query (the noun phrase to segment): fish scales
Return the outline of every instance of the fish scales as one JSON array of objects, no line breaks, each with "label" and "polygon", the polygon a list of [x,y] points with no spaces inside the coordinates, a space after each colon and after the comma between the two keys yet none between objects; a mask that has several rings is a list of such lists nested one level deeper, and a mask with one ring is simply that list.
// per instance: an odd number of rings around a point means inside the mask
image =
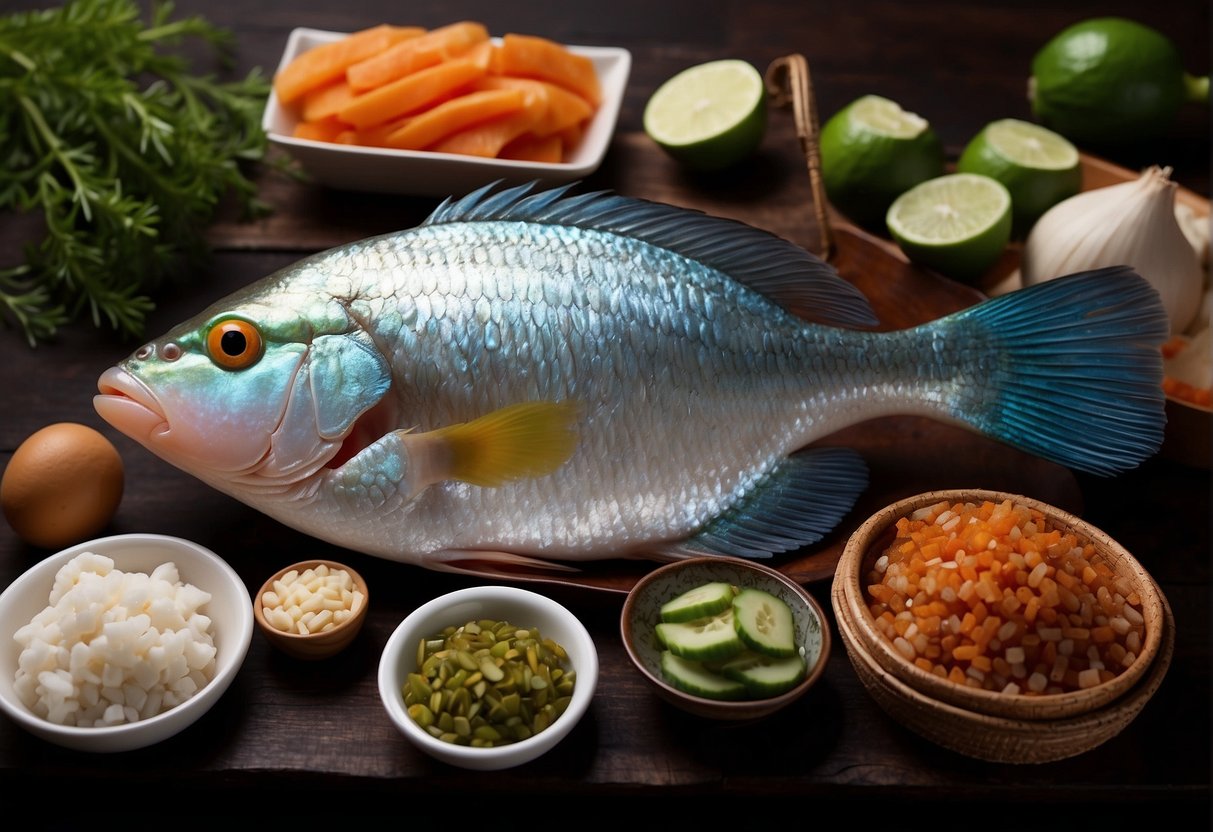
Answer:
[{"label": "fish scales", "polygon": [[[866,466],[853,452],[809,447],[843,427],[888,414],[917,414],[961,425],[1052,459],[1104,475],[1133,466],[1162,441],[1161,345],[1166,323],[1156,293],[1128,269],[1078,276],[1018,298],[1001,298],[907,331],[875,332],[867,301],[823,261],[765,232],[680,209],[601,193],[570,197],[565,189],[533,193],[527,185],[495,194],[487,188],[441,206],[422,226],[315,254],[222,300],[145,346],[99,379],[98,413],[171,463],[277,519],[316,537],[378,556],[454,571],[467,561],[559,568],[579,560],[631,556],[665,558],[701,553],[765,557],[813,543],[840,521],[868,482]],[[820,321],[788,312],[808,305]]]},{"label": "fish scales", "polygon": [[[588,405],[580,432],[583,442],[568,463],[550,477],[488,490],[451,485],[429,490],[413,510],[444,521],[436,532],[411,544],[424,551],[444,539],[456,548],[539,549],[569,557],[589,540],[624,553],[650,540],[662,517],[661,539],[682,537],[715,516],[775,460],[806,441],[815,410],[811,397],[829,397],[827,376],[800,371],[813,350],[812,328],[727,276],[640,241],[625,241],[614,261],[601,261],[608,242],[600,232],[510,223],[426,227],[412,234],[377,239],[352,257],[343,252],[318,261],[310,268],[351,281],[350,308],[357,319],[388,322],[370,327],[373,336],[401,370],[393,388],[408,393],[399,403],[421,432],[466,420],[518,401],[575,399]],[[342,273],[352,265],[373,278],[366,290]],[[495,518],[492,538],[479,539],[474,531],[483,517]],[[398,545],[394,523],[384,521],[382,546]],[[857,343],[839,366],[856,365],[865,350]],[[577,513],[567,527],[540,519],[568,515],[570,503]],[[670,416],[677,414],[708,429],[689,432]],[[712,314],[717,307],[734,311],[731,323]],[[645,468],[634,464],[637,455],[654,461]],[[385,273],[393,288],[379,297]],[[406,360],[411,354],[428,356],[424,362]]]}]

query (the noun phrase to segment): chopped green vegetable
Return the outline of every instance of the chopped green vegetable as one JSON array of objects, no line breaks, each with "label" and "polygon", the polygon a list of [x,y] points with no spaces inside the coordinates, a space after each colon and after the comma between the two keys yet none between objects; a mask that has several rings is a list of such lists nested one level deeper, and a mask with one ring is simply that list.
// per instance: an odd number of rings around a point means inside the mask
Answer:
[{"label": "chopped green vegetable", "polygon": [[231,33],[196,17],[172,20],[172,3],[153,3],[150,23],[144,24],[135,0],[76,0],[54,9],[0,16],[0,156],[7,162],[0,170],[0,211],[33,218],[42,238],[26,247],[22,264],[0,263],[0,323],[20,329],[31,346],[54,335],[60,326],[87,315],[98,328],[104,323],[127,336],[141,336],[147,314],[155,307],[150,294],[169,277],[177,277],[207,254],[205,233],[222,198],[232,193],[247,217],[266,211],[245,168],[263,160],[268,141],[259,123],[270,85],[256,68],[240,81],[226,82],[193,71],[180,48],[186,39],[198,38],[222,60],[230,60]]}]

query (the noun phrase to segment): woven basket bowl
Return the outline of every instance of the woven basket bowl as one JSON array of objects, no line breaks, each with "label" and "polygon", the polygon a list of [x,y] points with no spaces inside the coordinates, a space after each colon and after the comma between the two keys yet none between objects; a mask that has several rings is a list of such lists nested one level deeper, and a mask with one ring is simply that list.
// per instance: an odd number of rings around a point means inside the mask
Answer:
[{"label": "woven basket bowl", "polygon": [[[909,687],[939,701],[979,713],[1026,720],[1044,720],[1080,716],[1119,700],[1143,679],[1160,652],[1165,626],[1165,598],[1154,580],[1124,548],[1098,528],[1054,506],[1020,495],[980,490],[953,490],[922,493],[890,504],[863,523],[848,540],[834,578],[840,592],[835,601],[853,625],[854,650],[860,650],[881,668]],[[1007,498],[1043,512],[1055,527],[1091,542],[1118,575],[1127,577],[1141,599],[1145,628],[1144,642],[1135,662],[1112,680],[1080,691],[1034,696],[1014,695],[961,685],[923,670],[901,655],[875,625],[868,607],[869,598],[861,582],[873,563],[894,538],[896,520],[920,508],[940,502],[1001,502]]]},{"label": "woven basket bowl", "polygon": [[916,690],[878,664],[860,640],[857,630],[861,625],[850,616],[839,581],[832,586],[832,602],[837,614],[837,626],[851,663],[866,690],[891,718],[925,739],[954,752],[979,760],[1008,764],[1042,764],[1084,754],[1116,736],[1134,720],[1159,687],[1170,663],[1174,647],[1174,622],[1169,605],[1163,600],[1162,643],[1147,674],[1113,703],[1073,717],[1027,719],[995,716],[957,706]]}]

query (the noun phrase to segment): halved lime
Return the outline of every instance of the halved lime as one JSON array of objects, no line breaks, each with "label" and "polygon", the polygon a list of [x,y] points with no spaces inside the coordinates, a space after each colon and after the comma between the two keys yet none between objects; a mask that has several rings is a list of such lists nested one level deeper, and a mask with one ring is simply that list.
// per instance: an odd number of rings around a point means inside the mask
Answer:
[{"label": "halved lime", "polygon": [[991,177],[969,173],[954,173],[935,178],[919,184],[898,197],[889,208],[886,218],[889,233],[911,261],[931,268],[948,277],[965,282],[973,282],[982,276],[999,258],[1009,242],[1012,224],[1011,195],[1005,186]]},{"label": "halved lime", "polygon": [[1013,234],[1025,234],[1047,209],[1080,191],[1082,182],[1079,153],[1073,144],[1059,134],[1042,126],[1021,120],[1009,118],[990,122],[966,146],[957,163],[957,171],[987,175],[1001,182],[1012,195]]},{"label": "halved lime", "polygon": [[1185,100],[1209,102],[1209,77],[1197,78],[1184,72],[1180,53],[1172,40],[1157,30],[1121,17],[1100,17],[1080,21],[1060,31],[1041,48],[1032,59],[1028,93],[1033,111],[1043,123],[1075,141],[1109,145],[1137,141],[1155,135],[1171,126]]},{"label": "halved lime", "polygon": [[823,184],[830,202],[852,220],[862,225],[875,225],[881,223],[890,204],[902,193],[920,182],[942,175],[945,170],[942,144],[926,119],[901,107],[898,103],[878,95],[866,95],[857,99],[833,115],[821,129],[819,144]]},{"label": "halved lime", "polygon": [[723,59],[689,67],[664,82],[648,100],[643,116],[645,132],[673,158],[693,169],[718,170],[734,165],[754,152],[760,144],[766,129],[766,92],[763,78],[754,66],[743,60]]}]

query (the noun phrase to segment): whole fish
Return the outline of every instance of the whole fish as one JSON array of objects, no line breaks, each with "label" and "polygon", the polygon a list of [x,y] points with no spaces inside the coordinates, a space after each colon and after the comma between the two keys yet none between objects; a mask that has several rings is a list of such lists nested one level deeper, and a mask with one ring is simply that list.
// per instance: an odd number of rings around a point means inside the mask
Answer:
[{"label": "whole fish", "polygon": [[94,406],[105,420],[168,462],[292,528],[343,547],[428,568],[484,574],[485,564],[566,569],[588,559],[638,557],[658,560],[705,554],[764,558],[817,542],[845,516],[869,481],[864,460],[849,448],[805,448],[845,426],[880,416],[915,413],[958,424],[1072,468],[1108,476],[1135,466],[1158,450],[1165,425],[1161,350],[1169,325],[1155,290],[1127,267],[1068,277],[987,301],[919,327],[883,333],[864,295],[820,258],[772,234],[732,220],[610,193],[487,187],[443,203],[416,228],[356,242],[310,256],[219,301],[103,373]]}]

